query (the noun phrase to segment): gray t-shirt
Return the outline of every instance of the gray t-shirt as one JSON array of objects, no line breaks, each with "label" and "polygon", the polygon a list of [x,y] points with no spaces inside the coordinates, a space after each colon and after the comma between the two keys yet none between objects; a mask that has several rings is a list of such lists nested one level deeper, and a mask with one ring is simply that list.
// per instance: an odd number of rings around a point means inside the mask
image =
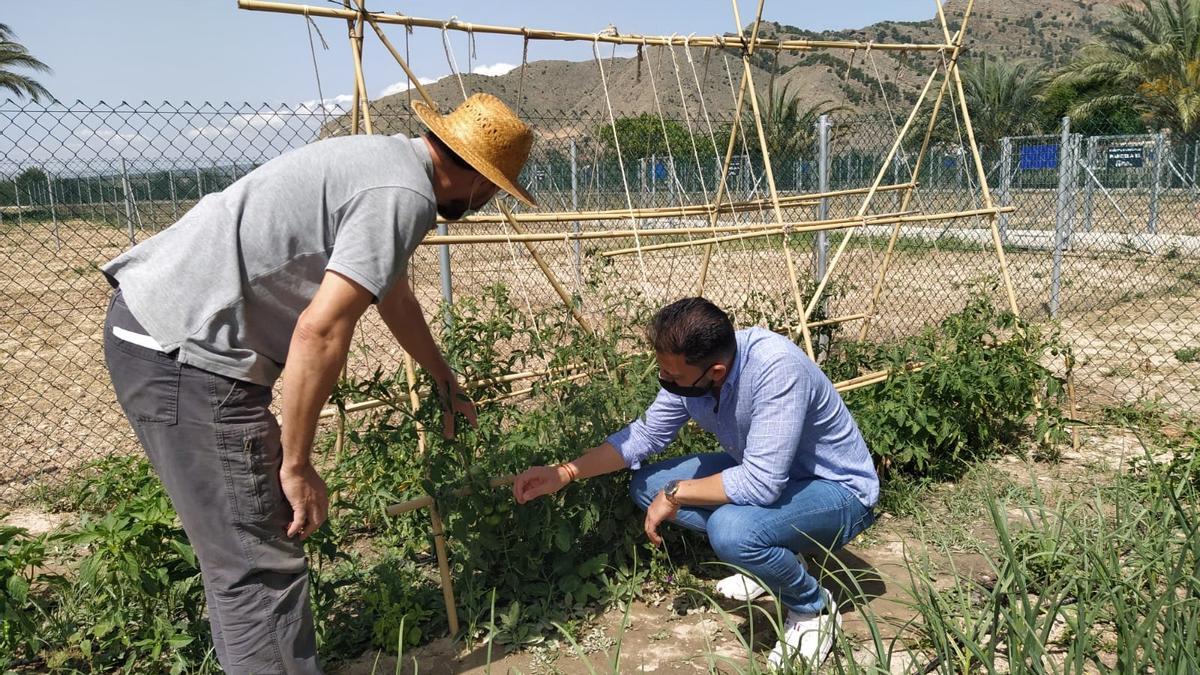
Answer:
[{"label": "gray t-shirt", "polygon": [[380,300],[406,271],[412,251],[435,224],[436,211],[431,160],[424,139],[381,136],[352,136],[322,140],[284,154],[256,168],[222,192],[206,196],[177,223],[106,264],[102,269],[114,286],[119,285],[134,317],[167,353],[178,349],[178,361],[212,372],[270,386],[282,371],[296,321],[314,296],[326,270],[335,271],[356,282]]}]

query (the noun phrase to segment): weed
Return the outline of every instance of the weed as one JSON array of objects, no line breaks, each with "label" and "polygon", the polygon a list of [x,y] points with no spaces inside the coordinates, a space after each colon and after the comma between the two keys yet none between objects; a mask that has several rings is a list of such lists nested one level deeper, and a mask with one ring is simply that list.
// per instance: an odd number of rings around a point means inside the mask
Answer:
[{"label": "weed", "polygon": [[1200,362],[1200,347],[1187,347],[1175,351],[1174,354],[1177,360],[1181,363],[1193,363]]}]

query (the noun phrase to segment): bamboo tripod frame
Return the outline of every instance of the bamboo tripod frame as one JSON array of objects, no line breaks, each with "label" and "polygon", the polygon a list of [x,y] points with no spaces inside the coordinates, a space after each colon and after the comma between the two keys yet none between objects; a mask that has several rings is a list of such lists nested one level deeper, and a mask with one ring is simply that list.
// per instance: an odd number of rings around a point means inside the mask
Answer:
[{"label": "bamboo tripod frame", "polygon": [[[306,5],[258,0],[237,0],[240,9],[342,19],[347,22],[354,76],[351,133],[374,133],[362,63],[363,27],[368,23],[425,102],[436,110],[437,106],[379,24],[517,36],[527,40],[576,41],[644,46],[692,46],[710,49],[740,49],[743,71],[735,102],[735,122],[731,130],[716,193],[709,203],[661,208],[514,214],[501,204],[500,214],[468,216],[465,223],[507,225],[513,233],[447,235],[426,237],[422,245],[522,243],[574,320],[587,332],[595,330],[535,246],[539,242],[634,238],[636,247],[601,252],[606,257],[699,246],[705,247],[695,289],[699,295],[705,287],[715,244],[780,234],[792,296],[802,320],[788,331],[799,332],[809,356],[815,356],[810,328],[861,321],[860,338],[865,340],[877,311],[902,224],[986,216],[1010,308],[1016,315],[1018,307],[998,226],[998,216],[1013,209],[997,207],[992,198],[967,109],[958,63],[975,0],[967,0],[960,29],[952,37],[941,0],[934,0],[944,43],[866,43],[855,41],[783,40],[761,38],[758,34],[765,0],[759,0],[748,39],[743,31],[736,0],[732,0],[737,35],[705,37],[623,35],[614,30],[595,34],[476,24],[367,11],[363,0],[342,0],[342,7]],[[916,52],[936,53],[943,62],[935,65],[870,187],[787,196],[778,193],[750,59],[756,49],[809,51],[814,49]],[[942,103],[947,93],[958,105],[982,195],[983,208],[928,214],[909,210]],[[815,321],[811,320],[855,232],[869,225],[892,225],[888,244],[878,268],[867,308],[859,313]],[[739,132],[745,140],[742,118],[747,99],[765,170],[769,198],[726,202],[727,181]],[[791,233],[843,230],[843,238],[811,297],[803,299],[788,237]],[[389,516],[428,506],[450,632],[457,635],[459,627],[441,517],[431,496],[388,507]],[[884,178],[924,104],[940,71],[944,76],[908,182],[884,186]],[[790,222],[784,219],[783,208],[812,207],[817,199],[863,195],[861,204],[854,217]],[[510,374],[466,384],[467,389],[557,375],[570,382],[590,375],[581,363],[567,367]],[[632,220],[633,229],[581,232],[528,232],[523,224],[621,220]],[[339,455],[345,446],[346,415],[398,403],[394,401],[373,400],[323,409],[319,418],[337,418],[336,447]],[[731,226],[718,225],[720,216],[768,208],[774,217],[772,222]],[[639,229],[639,219],[704,217],[708,226]],[[837,389],[843,392],[883,382],[891,375],[888,371],[878,371],[837,383]],[[891,191],[901,191],[900,206],[891,213],[870,213],[875,195]],[[409,404],[414,413],[419,405],[413,358],[404,354]],[[689,237],[697,235],[703,239],[641,245],[640,237]],[[484,402],[494,402],[530,392],[532,387],[499,396]],[[418,453],[425,450],[425,429],[418,429]],[[508,484],[511,477],[492,478],[492,488]]]}]

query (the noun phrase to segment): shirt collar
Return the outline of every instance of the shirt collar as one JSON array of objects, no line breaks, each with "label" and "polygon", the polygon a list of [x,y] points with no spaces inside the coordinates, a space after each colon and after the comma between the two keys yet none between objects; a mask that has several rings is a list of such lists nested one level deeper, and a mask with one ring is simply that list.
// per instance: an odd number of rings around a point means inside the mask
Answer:
[{"label": "shirt collar", "polygon": [[[747,337],[742,330],[735,333],[736,349],[733,363],[730,368],[728,377],[720,389],[719,396],[723,398],[731,392],[736,385],[745,366],[747,359],[746,357],[749,350]],[[717,400],[719,405],[720,399]]]},{"label": "shirt collar", "polygon": [[419,160],[422,164],[432,185],[434,176],[432,159],[428,145],[423,136],[418,136],[413,138],[408,139],[412,144],[415,152]]}]

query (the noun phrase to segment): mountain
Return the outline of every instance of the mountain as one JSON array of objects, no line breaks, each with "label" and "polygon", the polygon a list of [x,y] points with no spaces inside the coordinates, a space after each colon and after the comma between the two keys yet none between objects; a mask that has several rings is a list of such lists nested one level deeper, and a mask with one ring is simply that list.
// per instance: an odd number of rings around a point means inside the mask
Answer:
[{"label": "mountain", "polygon": [[[939,55],[924,52],[821,50],[809,52],[761,51],[753,56],[753,77],[762,102],[772,82],[814,103],[824,100],[865,113],[910,107]],[[690,118],[698,133],[703,127],[696,79],[710,116],[727,120],[734,107],[733,91],[741,77],[740,53],[734,50],[691,49],[694,64],[689,64],[683,48],[668,49],[648,46],[639,58],[604,59],[604,66],[613,113],[617,118],[645,113],[657,114],[656,99],[666,117],[683,120],[679,92],[681,84]],[[1040,61],[1056,67],[1070,58],[1109,17],[1121,0],[982,0],[975,2],[962,61],[985,55]],[[487,92],[497,96],[520,111],[544,133],[568,132],[577,126],[608,122],[605,91],[596,62],[546,61],[534,61],[501,76],[462,75],[466,93]],[[770,37],[887,42],[939,42],[945,40],[937,17],[917,22],[883,21],[861,29],[817,32],[764,20],[759,34]],[[447,109],[463,100],[457,77],[450,76],[425,87],[434,99]],[[960,24],[966,0],[950,0],[945,11],[952,35]],[[379,106],[406,105],[409,94],[401,93],[378,99]],[[383,120],[379,125],[381,133],[396,132]]]}]

